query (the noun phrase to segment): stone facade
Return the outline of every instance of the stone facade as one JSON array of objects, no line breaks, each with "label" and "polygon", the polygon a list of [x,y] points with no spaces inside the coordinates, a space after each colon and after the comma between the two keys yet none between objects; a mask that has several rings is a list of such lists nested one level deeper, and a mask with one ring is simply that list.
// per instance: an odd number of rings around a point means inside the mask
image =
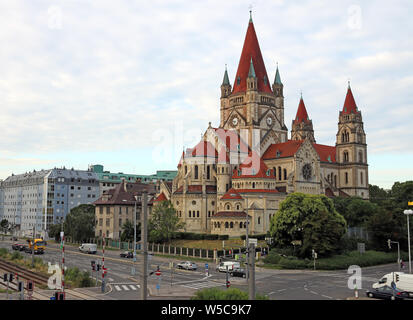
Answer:
[{"label": "stone facade", "polygon": [[210,123],[201,140],[194,148],[188,148],[183,152],[178,165],[178,173],[171,187],[161,186],[164,198],[171,201],[181,219],[185,224],[184,231],[202,233],[225,234],[232,236],[245,235],[248,220],[249,234],[265,234],[269,229],[271,219],[288,193],[297,192],[312,194],[325,194],[330,197],[356,195],[368,200],[368,172],[366,139],[361,114],[355,102],[349,85],[343,109],[339,114],[339,120],[335,146],[316,144],[312,121],[310,120],[302,96],[300,100],[296,118],[292,121],[291,140],[288,139],[288,130],[284,121],[284,104],[283,87],[278,67],[271,87],[265,68],[252,20],[250,20],[233,87],[229,81],[228,73],[226,69],[221,87],[220,124],[219,128],[213,128]]}]

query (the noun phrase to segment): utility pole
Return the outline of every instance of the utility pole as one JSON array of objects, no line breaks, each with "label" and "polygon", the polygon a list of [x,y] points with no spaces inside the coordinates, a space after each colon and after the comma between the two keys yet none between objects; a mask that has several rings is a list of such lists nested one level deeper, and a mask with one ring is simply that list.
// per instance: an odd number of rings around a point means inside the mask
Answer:
[{"label": "utility pole", "polygon": [[31,250],[32,256],[32,267],[34,267],[34,251],[35,247],[34,249],[35,239],[35,226],[33,226],[33,237],[31,246],[32,252]]},{"label": "utility pole", "polygon": [[248,236],[249,230],[249,222],[248,217],[249,219],[248,210],[248,198],[246,198],[246,236],[246,263],[246,279],[248,283],[249,275],[249,240]]},{"label": "utility pole", "polygon": [[248,248],[249,252],[249,267],[250,265],[249,271],[250,275],[249,276],[248,282],[249,296],[249,300],[255,300],[255,244],[251,243]]},{"label": "utility pole", "polygon": [[136,224],[137,206],[137,195],[134,196],[135,201],[134,212],[134,240],[133,244],[134,248],[133,253],[133,262],[132,275],[136,275],[135,274],[136,267],[135,269],[136,263]]},{"label": "utility pole", "polygon": [[143,264],[142,269],[143,269],[141,277],[142,277],[141,290],[141,299],[143,300],[147,300],[147,282],[148,274],[147,276],[148,270],[147,271],[148,267],[147,261],[148,263],[147,241],[147,197],[148,195],[146,190],[144,190],[143,193],[143,201],[141,221],[141,233],[143,257]]}]

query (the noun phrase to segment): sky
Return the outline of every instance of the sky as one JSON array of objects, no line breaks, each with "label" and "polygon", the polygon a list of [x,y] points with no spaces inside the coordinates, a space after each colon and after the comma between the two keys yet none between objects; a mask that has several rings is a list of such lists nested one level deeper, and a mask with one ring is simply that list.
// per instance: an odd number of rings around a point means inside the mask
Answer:
[{"label": "sky", "polygon": [[226,64],[230,80],[233,84],[248,24],[250,9],[269,78],[273,81],[277,62],[284,87],[286,124],[289,130],[297,110],[301,91],[314,128],[317,144],[335,145],[339,112],[343,106],[349,80],[357,104],[362,113],[368,147],[369,183],[389,189],[395,181],[413,180],[412,120],[413,114],[413,39],[412,1],[329,1],[325,0],[297,1],[276,0],[218,1],[44,0],[28,1],[0,1],[0,101],[2,134],[0,138],[0,179],[6,179],[9,175],[56,167],[62,167],[86,170],[90,164],[102,164],[108,171],[151,175],[158,170],[176,170],[183,148],[194,147],[210,123],[215,127],[219,126],[220,87]]}]

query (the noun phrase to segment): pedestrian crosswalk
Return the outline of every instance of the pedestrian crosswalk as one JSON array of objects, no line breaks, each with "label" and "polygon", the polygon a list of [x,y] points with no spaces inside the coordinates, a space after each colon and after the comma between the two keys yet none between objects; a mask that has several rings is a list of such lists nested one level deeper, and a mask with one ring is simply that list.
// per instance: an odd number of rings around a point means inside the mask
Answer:
[{"label": "pedestrian crosswalk", "polygon": [[111,284],[117,292],[118,291],[137,291],[140,287],[140,285],[134,284]]},{"label": "pedestrian crosswalk", "polygon": [[214,281],[196,281],[198,282],[194,282],[182,284],[180,285],[187,288],[195,289],[197,290],[200,289],[210,288],[214,287],[225,286],[225,283],[222,283]]}]

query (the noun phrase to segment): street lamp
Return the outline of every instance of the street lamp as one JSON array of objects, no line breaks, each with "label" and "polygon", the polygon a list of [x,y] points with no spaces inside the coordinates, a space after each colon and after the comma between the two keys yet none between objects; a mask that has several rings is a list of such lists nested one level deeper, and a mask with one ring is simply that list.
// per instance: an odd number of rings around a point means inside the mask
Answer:
[{"label": "street lamp", "polygon": [[410,242],[410,236],[409,219],[409,215],[413,214],[413,210],[409,209],[408,210],[404,210],[404,213],[407,217],[407,222],[408,238],[408,242],[409,260],[409,273],[411,273],[411,259]]}]

